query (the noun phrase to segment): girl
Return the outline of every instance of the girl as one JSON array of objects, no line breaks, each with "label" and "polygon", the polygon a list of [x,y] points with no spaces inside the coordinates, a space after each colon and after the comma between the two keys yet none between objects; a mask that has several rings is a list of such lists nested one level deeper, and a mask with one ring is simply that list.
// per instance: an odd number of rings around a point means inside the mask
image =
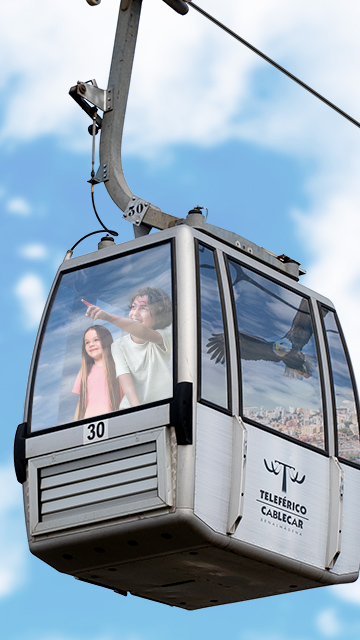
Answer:
[{"label": "girl", "polygon": [[78,420],[108,413],[118,410],[121,398],[119,383],[116,377],[115,366],[111,353],[111,346],[114,341],[109,330],[99,325],[94,325],[85,331],[82,341],[82,363],[72,391],[80,397],[75,413],[74,420]]},{"label": "girl", "polygon": [[133,293],[130,300],[129,318],[124,318],[107,313],[98,307],[82,300],[88,307],[86,315],[95,320],[100,318],[115,325],[124,330],[128,334],[114,341],[111,348],[116,367],[116,371],[124,396],[119,409],[123,409],[172,397],[173,390],[172,377],[169,367],[171,358],[171,349],[172,339],[170,326],[172,321],[172,305],[171,300],[167,293],[160,289],[145,287]]}]

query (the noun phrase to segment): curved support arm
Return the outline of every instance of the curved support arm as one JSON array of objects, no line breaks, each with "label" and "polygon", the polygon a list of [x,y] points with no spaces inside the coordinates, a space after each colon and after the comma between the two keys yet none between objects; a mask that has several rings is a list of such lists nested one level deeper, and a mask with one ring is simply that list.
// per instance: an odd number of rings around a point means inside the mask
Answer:
[{"label": "curved support arm", "polygon": [[[108,84],[108,89],[112,89],[113,99],[113,109],[104,113],[100,144],[100,164],[108,166],[108,179],[105,184],[110,196],[118,207],[124,212],[134,197],[124,177],[121,158],[121,150],[124,121],[132,69],[139,23],[142,4],[142,0],[121,0],[117,27]],[[177,218],[164,213],[157,207],[150,204],[143,219],[142,230],[149,231],[152,226],[163,230],[176,223]]]},{"label": "curved support arm", "polygon": [[123,173],[121,157],[121,149],[124,121],[132,69],[141,9],[142,0],[121,0],[108,84],[108,88],[113,90],[113,110],[104,113],[100,144],[100,164],[108,164],[109,170],[109,179],[105,184],[110,196],[118,207],[124,211],[133,195],[127,184]]}]

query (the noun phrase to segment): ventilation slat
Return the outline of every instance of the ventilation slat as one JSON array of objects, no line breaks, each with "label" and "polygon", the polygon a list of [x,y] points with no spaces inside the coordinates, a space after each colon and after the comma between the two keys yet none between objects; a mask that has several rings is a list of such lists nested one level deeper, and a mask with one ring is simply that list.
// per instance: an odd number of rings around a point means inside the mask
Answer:
[{"label": "ventilation slat", "polygon": [[[126,512],[127,515],[142,510],[146,510],[159,507],[159,500],[157,490],[153,490],[130,496],[126,496],[107,501],[102,503],[98,513],[103,513],[106,511],[121,513]],[[42,515],[42,523],[60,522],[63,517],[74,523],[84,521],[89,522],[89,505],[77,507],[67,511],[64,514],[56,512]]]},{"label": "ventilation slat", "polygon": [[133,469],[124,473],[109,474],[100,478],[94,478],[90,480],[63,485],[46,490],[41,492],[41,499],[43,503],[62,498],[74,496],[89,492],[121,485],[132,483],[139,480],[149,478],[156,478],[156,464],[138,469]]},{"label": "ventilation slat", "polygon": [[87,468],[78,469],[75,471],[61,472],[54,475],[43,478],[43,474],[41,472],[41,482],[40,487],[41,491],[74,483],[83,481],[87,479],[93,479],[133,469],[139,469],[145,466],[156,464],[156,452],[149,454],[133,457],[99,465],[92,465]]},{"label": "ventilation slat", "polygon": [[[156,441],[148,441],[150,442],[140,443],[134,446],[121,448],[123,449],[106,451],[107,452],[94,455],[87,451],[85,455],[76,460],[76,468],[81,469],[123,459],[127,459],[135,456],[139,456],[156,451]],[[42,469],[42,477],[46,477],[73,470],[74,468],[74,461],[59,463],[57,463],[47,466]]]},{"label": "ventilation slat", "polygon": [[72,497],[52,501],[42,505],[42,513],[58,512],[70,509],[76,506],[85,505],[95,505],[104,501],[110,500],[119,496],[130,495],[147,491],[152,490],[157,488],[157,477],[152,478],[141,481],[97,491],[90,492]]}]

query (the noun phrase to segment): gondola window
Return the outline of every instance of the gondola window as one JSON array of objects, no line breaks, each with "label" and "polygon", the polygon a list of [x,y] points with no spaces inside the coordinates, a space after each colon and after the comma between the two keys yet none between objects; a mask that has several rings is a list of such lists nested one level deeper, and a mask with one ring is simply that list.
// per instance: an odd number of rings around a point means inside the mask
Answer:
[{"label": "gondola window", "polygon": [[245,419],[272,429],[303,442],[321,449],[325,449],[324,423],[318,358],[314,336],[313,323],[308,300],[268,278],[258,274],[234,261],[229,261],[229,269],[237,318],[237,332],[241,362],[241,388],[242,414]]},{"label": "gondola window", "polygon": [[342,458],[355,463],[360,464],[360,454],[359,427],[355,397],[354,387],[352,381],[347,357],[334,313],[325,307],[321,307],[330,358],[332,376],[334,388],[335,404],[338,444],[338,455]]},{"label": "gondola window", "polygon": [[[223,317],[214,252],[199,244],[200,293],[201,323],[201,399],[226,409],[228,408],[227,368]],[[221,344],[220,351],[218,347],[219,339]]]},{"label": "gondola window", "polygon": [[33,432],[100,416],[148,403],[171,398],[173,391],[172,362],[172,314],[171,259],[170,245],[166,243],[149,249],[125,255],[73,270],[63,274],[53,299],[43,335],[37,366],[32,398],[31,428]]}]

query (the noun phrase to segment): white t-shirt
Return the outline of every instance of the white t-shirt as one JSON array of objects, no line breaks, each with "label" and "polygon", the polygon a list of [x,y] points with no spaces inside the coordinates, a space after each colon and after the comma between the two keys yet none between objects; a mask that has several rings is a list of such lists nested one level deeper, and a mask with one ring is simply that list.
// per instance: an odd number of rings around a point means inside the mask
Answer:
[{"label": "white t-shirt", "polygon": [[[138,344],[134,342],[129,334],[114,341],[111,346],[112,353],[116,368],[116,377],[129,372],[132,376],[140,404],[144,404],[171,397],[173,392],[172,374],[170,370],[172,339],[172,333],[170,327],[162,330],[157,329],[163,340],[163,346],[150,342],[143,344]],[[131,407],[125,395],[120,404],[120,409]]]}]

